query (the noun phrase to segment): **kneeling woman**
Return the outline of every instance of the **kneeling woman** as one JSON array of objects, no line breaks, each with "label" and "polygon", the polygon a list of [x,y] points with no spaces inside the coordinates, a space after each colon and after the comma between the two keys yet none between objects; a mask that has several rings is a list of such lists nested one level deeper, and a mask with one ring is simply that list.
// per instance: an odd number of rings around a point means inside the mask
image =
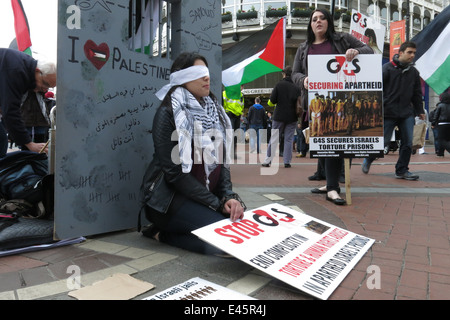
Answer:
[{"label": "kneeling woman", "polygon": [[[154,224],[146,233],[159,241],[191,251],[207,254],[222,254],[223,252],[197,238],[191,231],[229,217],[233,222],[243,218],[245,207],[237,194],[232,191],[230,173],[226,140],[226,130],[231,129],[230,121],[224,110],[210,90],[210,79],[206,58],[194,53],[183,53],[174,62],[171,69],[170,83],[157,92],[157,96],[162,102],[153,119],[153,137],[155,152],[152,160],[145,174],[141,190],[141,200],[144,207],[147,219]],[[178,138],[174,138],[175,130]]]}]

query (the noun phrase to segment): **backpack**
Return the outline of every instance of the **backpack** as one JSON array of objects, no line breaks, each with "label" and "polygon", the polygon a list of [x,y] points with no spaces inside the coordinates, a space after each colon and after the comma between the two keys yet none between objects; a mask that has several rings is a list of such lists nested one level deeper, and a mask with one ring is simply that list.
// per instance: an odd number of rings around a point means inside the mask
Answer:
[{"label": "backpack", "polygon": [[48,174],[48,156],[44,153],[40,154],[29,151],[18,151],[9,153],[4,157],[0,159],[0,255],[6,250],[29,246],[49,243],[53,241],[53,226],[54,174]]},{"label": "backpack", "polygon": [[34,205],[42,201],[44,197],[42,185],[42,180],[48,173],[48,156],[44,153],[37,153],[23,150],[9,153],[4,157],[0,159],[0,197],[5,200],[11,200],[22,199]]}]

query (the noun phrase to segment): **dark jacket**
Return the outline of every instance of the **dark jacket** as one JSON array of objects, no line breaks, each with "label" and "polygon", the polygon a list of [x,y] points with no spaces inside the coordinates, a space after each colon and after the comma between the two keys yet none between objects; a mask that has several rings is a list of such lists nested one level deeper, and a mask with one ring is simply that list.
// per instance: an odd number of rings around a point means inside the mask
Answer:
[{"label": "dark jacket", "polygon": [[[33,91],[29,91],[25,100],[21,106],[21,112],[23,121],[26,127],[50,127],[49,117],[50,111],[50,104],[44,98],[42,93],[36,93]],[[46,116],[43,115],[43,107],[46,113]],[[37,96],[39,95],[39,101]],[[41,106],[41,103],[45,105]]]},{"label": "dark jacket", "polygon": [[301,93],[300,89],[292,82],[291,77],[285,77],[284,79],[277,83],[272,92],[270,98],[271,102],[276,105],[273,115],[272,120],[280,122],[289,123],[296,122],[298,119],[296,112],[296,106],[297,100]]},{"label": "dark jacket", "polygon": [[[292,78],[293,82],[301,89],[301,100],[305,111],[308,105],[308,94],[307,88],[304,87],[304,80],[308,75],[308,71],[307,58],[310,45],[306,40],[299,47],[295,56],[293,65]],[[373,54],[373,49],[351,35],[346,33],[335,33],[332,39],[331,39],[333,47],[337,52],[339,54],[345,54],[348,49],[352,48],[358,50],[360,54]]]},{"label": "dark jacket", "polygon": [[450,95],[447,93],[443,93],[441,101],[442,102],[438,103],[437,107],[434,111],[434,115],[432,119],[430,119],[430,121],[434,127],[435,126],[439,125],[439,123],[450,123]]},{"label": "dark jacket", "polygon": [[249,108],[248,117],[248,123],[249,127],[253,125],[259,125],[265,128],[267,124],[266,119],[266,115],[265,110],[263,106],[259,104],[255,104]]},{"label": "dark jacket", "polygon": [[38,62],[30,56],[17,50],[0,48],[0,106],[2,115],[2,119],[7,131],[13,140],[18,145],[24,145],[32,141],[22,119],[21,114],[20,107],[23,95],[30,90],[34,90],[36,86],[35,71]]},{"label": "dark jacket", "polygon": [[222,199],[227,196],[234,194],[230,178],[230,170],[222,165],[218,184],[214,191],[209,191],[206,186],[201,184],[194,175],[182,172],[181,164],[176,164],[172,159],[172,150],[178,150],[178,141],[172,141],[172,134],[176,129],[172,113],[167,107],[162,106],[157,111],[154,118],[152,131],[155,150],[152,160],[145,173],[141,187],[140,199],[142,206],[147,206],[161,213],[167,213],[170,206],[175,196],[180,195],[202,204],[216,211],[220,209]]},{"label": "dark jacket", "polygon": [[411,65],[403,66],[398,60],[398,55],[395,55],[393,60],[383,65],[383,102],[384,118],[400,118],[402,119],[419,115],[424,113],[422,98],[422,92],[419,72]]}]

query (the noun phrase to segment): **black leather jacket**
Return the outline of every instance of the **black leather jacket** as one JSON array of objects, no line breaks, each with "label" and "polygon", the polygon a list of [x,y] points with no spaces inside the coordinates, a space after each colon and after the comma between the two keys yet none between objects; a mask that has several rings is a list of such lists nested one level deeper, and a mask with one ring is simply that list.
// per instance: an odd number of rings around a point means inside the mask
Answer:
[{"label": "black leather jacket", "polygon": [[433,118],[432,121],[433,126],[437,126],[440,123],[450,123],[450,103],[444,103],[442,102],[438,104]]},{"label": "black leather jacket", "polygon": [[178,152],[173,152],[174,148],[178,149],[178,141],[171,141],[172,134],[176,129],[172,112],[166,106],[161,106],[157,111],[154,118],[152,131],[155,150],[152,161],[148,167],[144,176],[141,188],[140,200],[143,208],[146,205],[159,212],[166,214],[174,197],[178,193],[185,197],[200,203],[216,211],[220,211],[225,199],[238,196],[232,190],[232,184],[230,178],[230,170],[222,165],[219,181],[214,191],[210,191],[203,185],[191,173],[183,173],[181,165],[173,162],[171,158],[173,154],[178,155]]}]

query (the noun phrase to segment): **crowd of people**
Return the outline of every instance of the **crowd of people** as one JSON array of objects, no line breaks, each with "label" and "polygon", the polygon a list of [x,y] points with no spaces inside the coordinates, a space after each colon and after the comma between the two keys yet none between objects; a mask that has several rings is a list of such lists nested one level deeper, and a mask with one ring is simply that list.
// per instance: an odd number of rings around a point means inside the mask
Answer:
[{"label": "crowd of people", "polygon": [[320,136],[333,135],[341,133],[349,135],[355,130],[361,130],[369,128],[373,128],[382,126],[382,111],[379,99],[378,94],[374,94],[369,97],[358,99],[354,101],[346,97],[339,98],[339,96],[333,98],[316,93],[315,99],[312,99],[309,106],[311,121],[311,137]]},{"label": "crowd of people", "polygon": [[[210,90],[210,76],[207,59],[197,53],[187,52],[180,54],[172,63],[170,82],[155,94],[162,101],[154,116],[152,135],[155,151],[143,178],[140,200],[147,219],[153,224],[144,230],[145,235],[162,242],[196,252],[224,256],[224,252],[197,238],[192,231],[228,217],[233,222],[242,219],[246,206],[232,187],[229,156],[231,147],[236,160],[237,136],[231,145],[224,139],[220,141],[205,133],[213,130],[227,137],[226,130],[248,129],[256,133],[250,140],[250,152],[261,152],[260,129],[267,129],[267,151],[262,166],[269,167],[275,155],[274,148],[280,144],[285,168],[290,168],[296,135],[298,156],[305,157],[308,150],[304,130],[310,127],[312,137],[341,133],[350,134],[355,130],[383,125],[385,146],[389,143],[395,126],[399,131],[401,140],[399,156],[395,169],[396,179],[417,180],[418,176],[410,172],[408,167],[412,151],[412,139],[415,116],[424,119],[425,112],[423,107],[419,74],[413,65],[416,48],[413,42],[404,42],[392,62],[383,65],[383,96],[384,114],[382,114],[380,97],[376,95],[349,99],[338,94],[326,97],[318,94],[310,103],[308,93],[308,56],[320,54],[343,54],[349,62],[360,54],[374,54],[373,49],[349,34],[335,32],[332,15],[326,9],[316,9],[311,14],[307,29],[307,40],[299,46],[292,65],[282,70],[282,78],[272,91],[268,104],[275,107],[273,115],[267,112],[258,96],[245,117],[243,95],[236,99],[227,97],[226,90],[220,100]],[[45,141],[49,138],[41,133],[48,125],[48,106],[53,99],[47,90],[56,86],[56,68],[54,64],[40,61],[16,50],[0,49],[0,101],[2,117],[0,128],[0,157],[6,153],[8,137],[24,148],[37,152],[45,150]],[[325,194],[327,200],[337,205],[345,205],[346,201],[341,198],[339,185],[344,159],[331,157],[318,160],[318,169],[326,182],[325,186],[310,191]],[[450,153],[450,94],[445,92],[430,120],[438,135],[436,153],[442,157],[445,149]],[[39,120],[27,125],[21,111],[39,105]],[[361,170],[367,175],[375,157],[365,158]],[[200,146],[194,143],[194,132],[203,133]],[[173,131],[178,131],[178,140],[172,141]]]},{"label": "crowd of people", "polygon": [[[321,97],[317,95],[314,102],[308,103],[308,75],[307,56],[317,54],[344,54],[348,62],[360,54],[372,54],[374,50],[349,34],[334,31],[334,23],[329,11],[317,8],[311,15],[307,30],[308,38],[298,49],[293,66],[287,66],[282,72],[283,79],[273,88],[268,104],[275,107],[273,116],[265,111],[258,96],[245,117],[243,95],[238,99],[230,99],[224,90],[221,104],[209,90],[210,77],[205,58],[195,54],[184,54],[174,61],[171,72],[171,83],[159,96],[162,101],[154,119],[154,134],[155,154],[144,177],[142,201],[148,219],[153,223],[146,234],[158,240],[193,251],[222,255],[223,253],[196,238],[191,231],[227,217],[234,221],[242,217],[246,205],[232,189],[230,169],[224,158],[216,157],[207,165],[191,164],[197,151],[191,150],[192,135],[184,136],[177,141],[170,142],[171,131],[180,128],[192,133],[194,120],[203,118],[202,132],[212,127],[218,130],[237,129],[251,130],[256,134],[250,141],[250,152],[261,152],[259,131],[263,128],[271,128],[267,151],[262,166],[269,167],[274,156],[273,147],[281,142],[285,169],[291,167],[294,136],[296,132],[300,155],[305,157],[307,150],[299,140],[307,126],[311,127],[312,135],[332,134],[342,131],[349,133],[356,129],[379,126],[384,122],[384,137],[385,145],[389,144],[394,126],[398,127],[402,141],[398,160],[395,170],[395,177],[414,181],[419,177],[409,172],[408,164],[410,160],[414,117],[424,118],[424,111],[419,88],[419,74],[412,64],[415,52],[415,43],[405,42],[391,64],[383,67],[383,80],[386,85],[383,97],[386,109],[383,119],[378,95],[350,101],[343,98]],[[326,180],[325,186],[310,191],[326,194],[326,199],[337,205],[345,205],[346,201],[341,198],[339,184],[343,166],[343,158],[319,158],[318,167]],[[448,134],[443,133],[444,128],[448,128],[448,94],[439,107],[433,124],[440,129],[442,146],[448,147]],[[172,151],[178,143],[180,164],[175,164],[171,159]],[[364,173],[368,174],[371,163],[376,159],[366,158],[362,167]],[[201,148],[209,148],[211,143],[205,140]],[[223,156],[224,152],[213,153]],[[221,148],[227,148],[226,143]]]}]

